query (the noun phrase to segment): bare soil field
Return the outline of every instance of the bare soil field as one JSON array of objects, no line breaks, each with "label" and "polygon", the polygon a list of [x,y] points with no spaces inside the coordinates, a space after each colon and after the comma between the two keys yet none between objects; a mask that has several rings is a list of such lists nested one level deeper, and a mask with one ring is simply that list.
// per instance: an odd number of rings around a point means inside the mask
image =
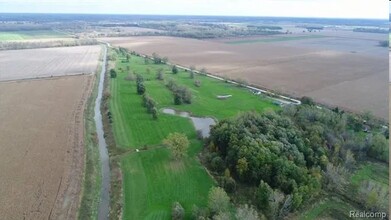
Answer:
[{"label": "bare soil field", "polygon": [[0,82],[0,152],[0,207],[1,219],[75,219],[79,203],[81,186],[83,176],[84,162],[83,156],[84,150],[84,128],[83,115],[85,103],[90,93],[93,76],[68,76],[50,79],[25,80],[14,82]]},{"label": "bare soil field", "polygon": [[[313,33],[303,33],[272,36],[264,36],[240,38],[220,39],[213,40],[214,42],[218,42],[230,44],[237,42],[241,42],[250,44],[259,43],[271,43],[277,46],[287,46],[323,50],[330,50],[355,54],[382,57],[386,56],[387,50],[383,47],[379,47],[379,42],[388,40],[388,34],[366,33],[356,32],[341,30],[336,31],[330,30],[325,30],[325,31]],[[277,39],[274,42],[273,39]]]},{"label": "bare soil field", "polygon": [[[347,46],[343,51],[326,47],[323,42],[314,43],[314,41],[330,41],[330,44],[337,44],[333,37],[296,40],[282,42],[233,44],[222,42],[169,37],[138,37],[116,38],[103,38],[116,46],[121,46],[142,53],[150,55],[155,52],[162,56],[167,56],[171,62],[187,66],[194,65],[198,68],[206,67],[210,73],[235,79],[242,78],[251,84],[274,90],[297,97],[309,96],[324,104],[342,107],[348,110],[359,112],[369,111],[379,117],[388,118],[387,92],[388,88],[388,60],[387,56],[388,48],[381,48],[373,45],[376,40],[372,39],[369,44],[365,44],[365,34],[359,33],[356,38],[352,31],[349,35],[354,35],[350,41],[357,40],[363,49],[354,53],[350,51],[354,46]],[[306,42],[315,46],[304,46]],[[374,53],[370,50],[380,50]],[[383,56],[374,54],[384,54]]]},{"label": "bare soil field", "polygon": [[36,78],[67,75],[88,74],[92,73],[96,70],[101,49],[101,46],[79,46],[75,47],[48,48],[38,49],[14,50],[0,51],[0,81],[5,81],[32,78]]}]

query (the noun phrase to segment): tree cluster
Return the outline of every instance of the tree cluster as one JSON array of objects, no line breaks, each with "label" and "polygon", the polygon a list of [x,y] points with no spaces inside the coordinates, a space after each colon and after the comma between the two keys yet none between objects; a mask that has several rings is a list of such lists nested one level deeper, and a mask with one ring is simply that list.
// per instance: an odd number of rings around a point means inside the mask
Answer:
[{"label": "tree cluster", "polygon": [[235,189],[235,182],[241,182],[250,187],[248,189],[258,188],[252,201],[270,219],[281,218],[290,212],[300,207],[303,202],[318,194],[322,189],[340,193],[344,193],[346,186],[349,171],[355,168],[356,160],[364,160],[369,156],[379,160],[386,159],[384,155],[388,155],[388,141],[383,134],[368,134],[364,137],[352,129],[346,113],[340,111],[336,112],[331,110],[318,108],[309,100],[305,100],[306,104],[299,106],[289,106],[276,113],[269,112],[261,114],[253,112],[243,113],[234,118],[222,120],[211,129],[210,141],[205,158],[208,166],[218,177],[219,182],[228,192]]},{"label": "tree cluster", "polygon": [[168,58],[166,57],[162,57],[155,53],[154,54],[153,52],[152,57],[154,64],[166,64],[168,62]]},{"label": "tree cluster", "polygon": [[146,107],[148,113],[152,114],[152,117],[155,119],[159,118],[158,117],[158,111],[156,106],[156,102],[146,93],[144,93],[142,97],[143,101],[143,106]]},{"label": "tree cluster", "polygon": [[145,93],[146,89],[144,84],[144,80],[142,76],[138,74],[136,77],[136,82],[137,94],[142,95]]},{"label": "tree cluster", "polygon": [[191,91],[187,88],[183,86],[178,86],[173,80],[169,80],[166,86],[173,94],[174,98],[174,104],[176,105],[187,104],[191,104],[192,100],[192,95]]}]

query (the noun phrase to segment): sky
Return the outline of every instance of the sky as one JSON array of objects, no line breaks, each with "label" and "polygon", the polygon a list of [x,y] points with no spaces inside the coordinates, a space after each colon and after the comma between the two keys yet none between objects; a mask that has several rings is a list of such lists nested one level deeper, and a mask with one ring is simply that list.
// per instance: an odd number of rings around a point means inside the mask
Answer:
[{"label": "sky", "polygon": [[365,18],[388,19],[389,9],[390,6],[387,0],[42,0],[0,0],[0,12],[23,13],[80,13],[103,14],[147,14],[170,15],[217,15],[240,16],[264,16],[297,17],[313,17],[336,18]]}]

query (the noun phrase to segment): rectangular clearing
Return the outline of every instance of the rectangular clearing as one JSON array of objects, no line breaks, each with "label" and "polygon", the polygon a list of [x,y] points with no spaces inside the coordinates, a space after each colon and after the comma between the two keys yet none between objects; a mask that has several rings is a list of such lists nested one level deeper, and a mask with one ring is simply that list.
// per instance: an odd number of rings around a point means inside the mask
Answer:
[{"label": "rectangular clearing", "polygon": [[51,48],[37,49],[15,50],[0,51],[0,81],[8,81],[13,80],[37,78],[67,75],[90,74],[96,71],[98,63],[98,59],[100,55],[101,46],[85,46],[71,47]]},{"label": "rectangular clearing", "polygon": [[83,116],[85,103],[90,93],[93,76],[70,76],[48,80],[28,80],[16,82],[0,82],[0,153],[0,208],[1,218],[8,219],[76,219],[84,165],[83,161],[84,147],[84,125]]}]

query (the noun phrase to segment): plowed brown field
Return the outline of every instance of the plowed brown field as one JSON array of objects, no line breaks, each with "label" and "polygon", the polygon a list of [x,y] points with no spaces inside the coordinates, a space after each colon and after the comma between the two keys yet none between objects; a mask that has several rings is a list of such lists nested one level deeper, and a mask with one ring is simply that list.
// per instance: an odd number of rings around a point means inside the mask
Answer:
[{"label": "plowed brown field", "polygon": [[88,74],[92,73],[95,71],[98,64],[98,59],[100,54],[101,46],[79,46],[77,47],[42,48],[38,49],[12,50],[0,51],[0,81],[5,81],[32,78],[36,78],[67,75]]},{"label": "plowed brown field", "polygon": [[[194,65],[199,68],[206,67],[211,73],[236,79],[241,78],[252,84],[284,93],[297,97],[309,96],[322,103],[332,106],[339,106],[351,111],[362,112],[369,111],[379,117],[388,118],[388,101],[387,97],[388,85],[388,49],[377,47],[377,38],[369,39],[363,38],[360,34],[356,37],[354,32],[349,35],[343,31],[343,36],[326,36],[320,39],[307,39],[278,42],[231,44],[221,41],[210,41],[169,37],[143,37],[109,38],[102,39],[116,46],[122,46],[138,52],[151,55],[154,51],[162,56],[167,56],[171,62],[187,66]],[[362,46],[356,51],[352,51],[351,48],[356,48],[358,43]],[[305,46],[307,41],[312,46]],[[350,46],[345,42],[353,42]],[[344,45],[346,48],[336,49]]]},{"label": "plowed brown field", "polygon": [[82,76],[71,76],[42,80],[28,80],[16,82],[0,82],[0,207],[1,219],[75,219],[79,203],[84,163],[83,162],[83,134],[84,130],[83,113],[85,103],[90,93],[93,76]]}]

